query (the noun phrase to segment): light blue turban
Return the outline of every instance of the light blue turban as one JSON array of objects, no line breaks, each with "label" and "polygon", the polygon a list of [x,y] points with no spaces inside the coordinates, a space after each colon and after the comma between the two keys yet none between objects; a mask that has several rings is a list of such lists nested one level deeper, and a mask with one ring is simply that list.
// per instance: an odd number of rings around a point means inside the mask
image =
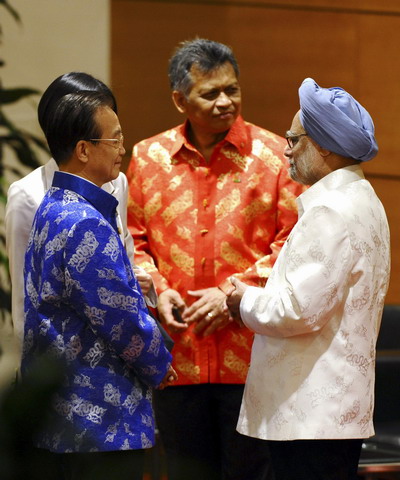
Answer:
[{"label": "light blue turban", "polygon": [[348,93],[340,87],[322,88],[311,78],[306,78],[299,89],[300,105],[300,120],[307,134],[322,147],[339,155],[366,162],[376,156],[378,148],[374,135],[374,125],[371,117],[364,107]]}]

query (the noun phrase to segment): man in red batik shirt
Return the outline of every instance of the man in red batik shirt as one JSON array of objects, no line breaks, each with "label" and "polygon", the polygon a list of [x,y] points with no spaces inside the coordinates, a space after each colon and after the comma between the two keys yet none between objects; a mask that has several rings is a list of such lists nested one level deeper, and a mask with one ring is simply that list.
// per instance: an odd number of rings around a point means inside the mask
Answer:
[{"label": "man in red batik shirt", "polygon": [[286,141],[275,134],[244,121],[240,115],[241,103],[238,65],[231,49],[222,44],[203,39],[182,42],[170,61],[169,74],[174,105],[187,118],[184,124],[136,144],[128,171],[130,196],[128,207],[128,226],[134,238],[136,263],[151,273],[159,295],[158,310],[161,319],[174,339],[174,366],[179,376],[175,386],[156,393],[156,416],[167,458],[169,480],[271,480],[269,454],[265,442],[238,434],[236,427],[250,356],[253,334],[231,321],[224,309],[225,292],[231,285],[229,277],[233,276],[251,285],[264,286],[280,250],[297,219],[295,198],[304,190],[288,177],[288,166],[283,154]]}]

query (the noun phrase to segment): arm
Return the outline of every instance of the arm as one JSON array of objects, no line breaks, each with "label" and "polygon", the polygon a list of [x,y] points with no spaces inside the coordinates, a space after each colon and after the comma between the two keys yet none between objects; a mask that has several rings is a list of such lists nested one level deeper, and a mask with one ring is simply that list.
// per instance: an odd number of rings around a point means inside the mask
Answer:
[{"label": "arm", "polygon": [[114,194],[119,203],[117,209],[120,223],[119,228],[123,229],[121,237],[129,259],[131,263],[142,291],[145,296],[146,302],[150,307],[157,307],[157,294],[151,276],[143,269],[135,265],[134,254],[134,244],[132,236],[128,228],[127,223],[128,188],[127,178],[122,171],[114,182],[115,186],[115,192]]},{"label": "arm", "polygon": [[350,241],[346,226],[340,215],[331,209],[322,206],[313,208],[303,215],[277,263],[273,275],[265,288],[248,287],[244,293],[240,305],[240,314],[245,325],[258,334],[280,337],[287,337],[305,334],[320,330],[336,312],[343,308],[343,301],[349,281],[351,269],[351,252]]},{"label": "arm", "polygon": [[73,285],[68,300],[72,306],[76,306],[76,314],[90,324],[93,331],[98,335],[132,368],[144,382],[151,386],[158,386],[167,378],[172,375],[170,368],[172,358],[165,346],[158,327],[148,312],[127,259],[116,234],[110,225],[93,218],[88,218],[76,224],[73,234],[68,237],[65,252],[65,276],[71,280],[67,283]]},{"label": "arm", "polygon": [[38,206],[34,198],[16,183],[13,183],[8,190],[5,217],[6,249],[9,260],[9,264],[12,287],[12,315],[14,332],[20,344],[22,341],[24,330],[24,283],[23,274],[25,253],[34,216]]},{"label": "arm", "polygon": [[[282,156],[282,163],[280,167],[280,171],[276,185],[277,193],[276,211],[271,221],[275,221],[275,232],[274,236],[267,247],[265,255],[243,272],[238,272],[232,275],[240,280],[251,285],[264,286],[266,281],[281,250],[287,238],[297,221],[298,217],[296,198],[305,190],[304,186],[299,184],[291,179],[288,173],[287,161]],[[230,292],[232,285],[228,277],[218,286],[226,293]]]},{"label": "arm", "polygon": [[156,290],[159,294],[171,287],[165,277],[161,274],[156,265],[152,256],[147,233],[147,228],[145,218],[145,207],[142,192],[142,185],[141,170],[139,167],[137,157],[137,149],[135,146],[133,154],[127,173],[129,189],[129,195],[127,213],[127,225],[134,242],[135,254],[136,263],[146,270],[152,276]]}]

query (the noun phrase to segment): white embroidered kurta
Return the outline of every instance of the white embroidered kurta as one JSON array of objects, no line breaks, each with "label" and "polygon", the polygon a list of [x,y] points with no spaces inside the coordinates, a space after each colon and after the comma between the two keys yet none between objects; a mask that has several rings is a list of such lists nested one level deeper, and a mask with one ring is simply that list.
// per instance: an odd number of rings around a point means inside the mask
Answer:
[{"label": "white embroidered kurta", "polygon": [[238,432],[249,436],[271,440],[363,438],[374,435],[373,423],[375,346],[389,280],[390,262],[389,228],[383,206],[359,166],[354,165],[331,173],[315,184],[298,198],[299,218],[276,262],[271,275],[264,289],[253,287],[247,288],[240,305],[242,319],[248,327],[256,333],[252,350],[251,364],[246,384],[238,425]]}]

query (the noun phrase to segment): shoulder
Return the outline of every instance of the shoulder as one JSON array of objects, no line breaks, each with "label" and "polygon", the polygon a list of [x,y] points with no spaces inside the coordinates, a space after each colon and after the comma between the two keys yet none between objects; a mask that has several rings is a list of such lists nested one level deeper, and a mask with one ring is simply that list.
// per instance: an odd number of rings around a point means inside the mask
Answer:
[{"label": "shoulder", "polygon": [[8,196],[8,202],[12,202],[14,201],[18,202],[22,201],[21,194],[23,195],[23,201],[29,200],[33,203],[38,200],[40,202],[45,193],[45,167],[41,166],[34,170],[24,177],[19,180],[12,183],[9,188],[7,196]]},{"label": "shoulder", "polygon": [[267,150],[281,159],[284,158],[283,154],[286,144],[286,140],[281,136],[266,129],[245,121],[244,124],[248,135],[251,142],[253,146],[253,150],[258,151],[262,149]]},{"label": "shoulder", "polygon": [[247,130],[251,135],[253,137],[263,139],[266,143],[270,143],[278,145],[286,145],[286,140],[282,136],[275,133],[271,131],[244,120],[244,124]]},{"label": "shoulder", "polygon": [[145,139],[139,142],[134,145],[134,152],[143,150],[148,149],[151,145],[156,144],[160,144],[166,147],[172,146],[180,135],[181,135],[182,125],[177,126],[172,128]]},{"label": "shoulder", "polygon": [[27,202],[37,207],[42,200],[46,192],[51,185],[52,178],[54,173],[58,168],[56,163],[52,158],[44,165],[37,168],[22,178],[12,183],[9,188],[7,196],[8,197],[7,202],[14,202],[22,203]]}]

